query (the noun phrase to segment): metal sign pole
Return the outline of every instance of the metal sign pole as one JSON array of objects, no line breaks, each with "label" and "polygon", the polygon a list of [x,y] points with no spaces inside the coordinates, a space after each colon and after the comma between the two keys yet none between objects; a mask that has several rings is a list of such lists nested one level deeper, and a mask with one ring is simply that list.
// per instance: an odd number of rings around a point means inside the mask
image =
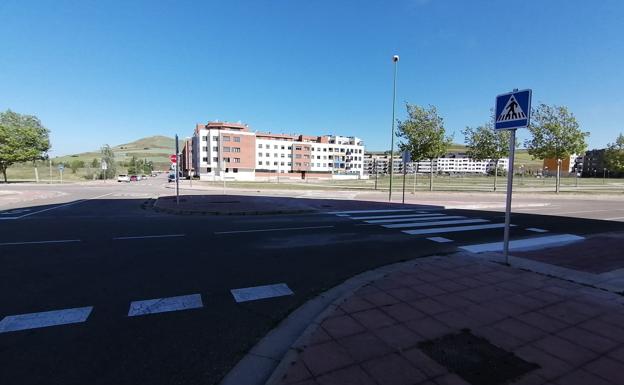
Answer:
[{"label": "metal sign pole", "polygon": [[509,265],[509,241],[510,223],[511,209],[512,197],[513,175],[514,165],[515,149],[516,129],[511,129],[509,156],[509,163],[507,175],[507,188],[505,220],[504,237],[504,253],[505,263]]},{"label": "metal sign pole", "polygon": [[175,152],[176,156],[175,169],[176,192],[176,204],[180,205],[179,204],[179,155],[178,157],[179,149],[178,140],[178,136],[176,133],[175,138]]},{"label": "metal sign pole", "polygon": [[403,205],[405,202],[405,197],[406,179],[406,164],[404,161],[403,168],[403,183],[402,200]]}]

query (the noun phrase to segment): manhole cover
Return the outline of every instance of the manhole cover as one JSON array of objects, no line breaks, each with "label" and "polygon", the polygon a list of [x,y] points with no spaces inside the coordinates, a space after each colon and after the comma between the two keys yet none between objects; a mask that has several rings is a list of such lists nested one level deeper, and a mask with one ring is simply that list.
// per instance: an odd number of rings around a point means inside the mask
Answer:
[{"label": "manhole cover", "polygon": [[456,373],[465,380],[474,385],[501,385],[506,384],[539,367],[538,365],[524,361],[510,352],[504,350],[490,343],[486,339],[475,336],[468,330],[464,329],[459,333],[446,335],[437,339],[421,342],[418,347],[429,356],[452,372]]}]

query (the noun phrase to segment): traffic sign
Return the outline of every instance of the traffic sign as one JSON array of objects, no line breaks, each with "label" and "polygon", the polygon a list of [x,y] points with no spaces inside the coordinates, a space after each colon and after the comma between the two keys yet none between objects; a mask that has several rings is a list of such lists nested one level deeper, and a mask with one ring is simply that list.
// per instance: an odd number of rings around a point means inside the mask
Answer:
[{"label": "traffic sign", "polygon": [[403,151],[402,155],[402,159],[403,163],[410,163],[411,161],[411,152],[406,150],[407,151]]},{"label": "traffic sign", "polygon": [[519,91],[515,90],[509,93],[499,95],[496,97],[495,118],[495,129],[499,130],[504,129],[511,129],[524,128],[528,127],[530,120],[532,89],[526,89]]},{"label": "traffic sign", "polygon": [[173,163],[177,163],[177,155],[173,154],[174,155],[170,155],[170,161]]},{"label": "traffic sign", "polygon": [[58,169],[62,171],[63,169],[64,171],[64,165],[63,164],[59,164],[58,167]]},{"label": "traffic sign", "polygon": [[108,169],[107,162],[104,160],[102,160],[101,163],[101,168],[102,170],[106,170]]}]

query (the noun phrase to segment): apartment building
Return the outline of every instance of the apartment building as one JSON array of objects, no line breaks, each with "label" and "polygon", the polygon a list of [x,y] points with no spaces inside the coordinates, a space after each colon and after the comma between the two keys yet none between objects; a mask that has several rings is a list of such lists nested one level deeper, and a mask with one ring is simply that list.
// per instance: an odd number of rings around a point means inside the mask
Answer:
[{"label": "apartment building", "polygon": [[197,124],[193,138],[194,170],[200,179],[211,180],[233,179],[238,180],[255,180],[259,178],[270,178],[277,175],[287,178],[305,179],[310,178],[364,178],[364,144],[359,138],[333,135],[315,136],[279,134],[250,131],[248,125],[222,122],[210,122],[206,124]]},{"label": "apartment building", "polygon": [[[470,158],[464,153],[450,153],[445,156],[433,160],[433,172],[439,173],[478,174],[486,174],[495,168],[495,162],[492,160],[477,161]],[[390,170],[390,155],[383,153],[365,153],[364,167],[366,175],[383,174],[389,174]],[[406,173],[410,174],[415,173],[430,173],[432,166],[431,161],[427,159],[417,162],[410,162],[406,164]],[[393,173],[403,173],[403,162],[400,153],[395,155],[392,161]],[[509,163],[508,158],[503,158],[498,161],[498,168],[508,171]]]}]

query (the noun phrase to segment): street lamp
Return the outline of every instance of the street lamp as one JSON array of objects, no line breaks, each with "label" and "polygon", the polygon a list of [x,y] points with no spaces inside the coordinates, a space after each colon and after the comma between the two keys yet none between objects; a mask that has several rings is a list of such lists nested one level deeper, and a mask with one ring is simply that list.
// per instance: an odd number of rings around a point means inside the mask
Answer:
[{"label": "street lamp", "polygon": [[392,121],[391,140],[390,163],[390,171],[389,194],[389,200],[391,203],[392,190],[393,168],[393,161],[394,141],[395,111],[396,89],[397,66],[398,67],[399,56],[394,54],[393,58],[394,66],[393,89],[392,114]]}]

